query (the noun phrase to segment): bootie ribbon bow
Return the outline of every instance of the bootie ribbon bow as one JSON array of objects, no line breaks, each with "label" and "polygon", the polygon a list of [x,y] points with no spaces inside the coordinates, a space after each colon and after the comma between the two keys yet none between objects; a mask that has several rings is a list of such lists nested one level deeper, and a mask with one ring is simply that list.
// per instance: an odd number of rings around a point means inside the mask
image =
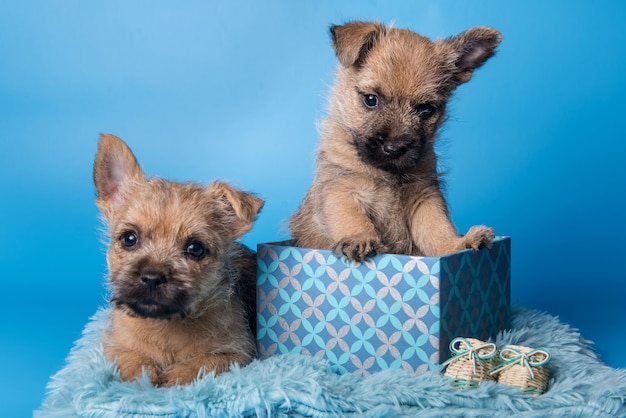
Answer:
[{"label": "bootie ribbon bow", "polygon": [[441,365],[445,366],[463,357],[468,357],[472,362],[474,375],[476,372],[476,364],[477,362],[482,365],[482,360],[487,360],[493,358],[496,354],[496,346],[492,343],[486,343],[477,347],[473,347],[465,338],[457,337],[451,341],[449,346],[452,356]]},{"label": "bootie ribbon bow", "polygon": [[544,366],[549,363],[551,356],[550,352],[544,348],[535,349],[527,353],[525,353],[515,348],[505,347],[500,353],[501,363],[489,371],[490,374],[499,373],[517,364],[521,366],[526,367],[529,373],[530,380],[533,380],[534,376],[532,371],[532,367],[539,367]]}]

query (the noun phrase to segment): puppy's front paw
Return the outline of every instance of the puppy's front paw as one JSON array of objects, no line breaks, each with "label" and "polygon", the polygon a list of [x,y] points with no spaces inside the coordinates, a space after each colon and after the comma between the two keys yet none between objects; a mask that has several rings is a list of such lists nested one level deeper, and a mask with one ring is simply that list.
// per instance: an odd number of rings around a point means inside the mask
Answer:
[{"label": "puppy's front paw", "polygon": [[151,384],[158,385],[159,381],[159,373],[156,367],[152,364],[148,362],[144,362],[143,364],[140,362],[135,363],[131,362],[122,362],[124,363],[118,361],[118,366],[120,373],[120,379],[123,381],[132,381],[139,378],[143,375],[144,371],[150,379]]},{"label": "puppy's front paw", "polygon": [[489,248],[495,236],[493,228],[487,227],[483,225],[479,225],[477,226],[472,226],[463,238],[464,243],[466,248],[470,248],[476,250],[483,248]]},{"label": "puppy's front paw", "polygon": [[384,247],[378,239],[369,239],[360,235],[355,235],[343,239],[336,243],[332,249],[334,254],[351,261],[361,262],[376,255],[384,252]]},{"label": "puppy's front paw", "polygon": [[164,371],[159,382],[159,386],[168,387],[176,385],[185,385],[191,383],[199,376],[200,370],[199,368],[185,364],[175,364]]},{"label": "puppy's front paw", "polygon": [[204,357],[198,357],[187,363],[177,363],[172,365],[161,374],[160,386],[186,385],[210,373],[219,374],[228,371],[232,363],[237,363],[243,365],[249,363],[251,359],[248,357],[244,357],[231,354],[217,354]]}]

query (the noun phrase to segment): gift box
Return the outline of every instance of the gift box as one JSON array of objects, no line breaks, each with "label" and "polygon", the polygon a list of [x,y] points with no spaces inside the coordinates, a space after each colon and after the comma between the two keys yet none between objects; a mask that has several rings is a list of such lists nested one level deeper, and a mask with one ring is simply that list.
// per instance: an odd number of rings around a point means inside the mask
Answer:
[{"label": "gift box", "polygon": [[390,368],[420,374],[434,369],[449,356],[449,342],[459,336],[484,340],[493,339],[498,332],[510,326],[510,237],[497,237],[490,249],[466,250],[439,257],[425,257],[389,254],[378,255],[362,263],[353,263],[337,257],[329,250],[294,247],[296,241],[258,244],[257,249],[257,345],[260,358],[283,353],[299,353],[326,358],[337,373],[353,372],[363,375]]}]

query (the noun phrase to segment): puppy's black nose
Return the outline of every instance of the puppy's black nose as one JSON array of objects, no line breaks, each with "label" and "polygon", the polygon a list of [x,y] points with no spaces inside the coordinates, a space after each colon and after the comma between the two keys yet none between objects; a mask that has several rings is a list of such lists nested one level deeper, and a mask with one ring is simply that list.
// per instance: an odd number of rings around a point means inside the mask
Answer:
[{"label": "puppy's black nose", "polygon": [[398,151],[398,147],[394,144],[390,143],[387,143],[383,144],[383,150],[386,154],[390,154],[394,153]]},{"label": "puppy's black nose", "polygon": [[156,271],[146,271],[142,273],[140,278],[142,282],[152,289],[153,289],[167,281],[165,275],[160,272]]},{"label": "puppy's black nose", "polygon": [[385,154],[391,156],[397,156],[401,154],[405,151],[404,147],[398,144],[391,142],[386,142],[382,144],[382,149]]}]

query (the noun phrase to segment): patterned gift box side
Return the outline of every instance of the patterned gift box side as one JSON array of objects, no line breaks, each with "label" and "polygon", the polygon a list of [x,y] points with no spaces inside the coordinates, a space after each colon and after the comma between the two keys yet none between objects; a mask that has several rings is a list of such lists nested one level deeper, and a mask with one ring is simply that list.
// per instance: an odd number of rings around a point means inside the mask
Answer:
[{"label": "patterned gift box side", "polygon": [[421,373],[436,368],[439,358],[439,260],[435,258],[383,255],[360,265],[350,265],[337,258],[329,251],[290,247],[291,241],[272,244],[259,244],[258,249],[258,341],[259,355],[263,358],[276,353],[299,352],[328,358],[337,372],[351,371],[364,374],[387,368],[402,368],[411,372]]}]

